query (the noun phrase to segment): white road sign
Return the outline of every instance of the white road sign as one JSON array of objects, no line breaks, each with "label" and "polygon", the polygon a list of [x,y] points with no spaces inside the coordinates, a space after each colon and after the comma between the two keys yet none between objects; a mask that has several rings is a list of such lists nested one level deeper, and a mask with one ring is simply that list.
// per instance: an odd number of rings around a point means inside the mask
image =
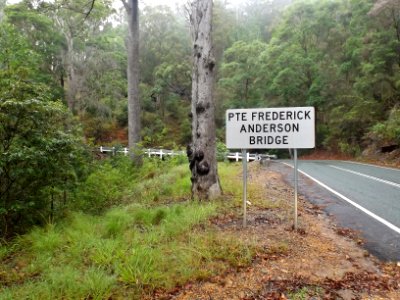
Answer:
[{"label": "white road sign", "polygon": [[315,148],[315,112],[314,107],[289,107],[287,108],[270,108],[248,109],[231,109],[226,111],[226,140],[227,148],[232,149],[286,149],[291,148],[295,149],[308,148]]}]

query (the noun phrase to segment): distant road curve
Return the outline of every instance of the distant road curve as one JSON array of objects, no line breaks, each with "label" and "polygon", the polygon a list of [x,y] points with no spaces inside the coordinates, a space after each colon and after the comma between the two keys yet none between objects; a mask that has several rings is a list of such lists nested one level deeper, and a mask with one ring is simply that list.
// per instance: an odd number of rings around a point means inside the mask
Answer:
[{"label": "distant road curve", "polygon": [[[400,261],[400,170],[396,169],[346,161],[320,160],[299,160],[298,166],[299,172],[330,194],[330,198],[335,198],[336,202],[331,199],[327,205],[331,211],[343,224],[361,231],[368,242],[373,244],[372,250],[381,258]],[[313,194],[315,198],[320,198],[315,192],[315,188],[301,182],[300,192],[307,195],[309,189],[314,189]],[[279,162],[292,166],[293,162],[288,160]],[[290,171],[287,176],[290,182]],[[313,199],[317,201],[324,202],[320,199]],[[305,180],[300,176],[300,182]]]}]

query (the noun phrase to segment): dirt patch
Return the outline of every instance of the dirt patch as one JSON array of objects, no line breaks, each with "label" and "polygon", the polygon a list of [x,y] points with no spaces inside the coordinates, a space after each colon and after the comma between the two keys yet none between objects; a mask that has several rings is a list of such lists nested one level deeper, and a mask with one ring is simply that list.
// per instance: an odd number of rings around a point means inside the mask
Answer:
[{"label": "dirt patch", "polygon": [[228,234],[235,234],[238,238],[257,246],[258,251],[251,265],[244,268],[231,270],[225,274],[213,277],[206,281],[189,283],[184,286],[168,292],[159,292],[153,295],[153,299],[400,299],[400,264],[383,264],[359,246],[360,242],[356,233],[335,227],[321,209],[299,197],[299,231],[292,230],[293,218],[293,191],[283,181],[280,174],[263,170],[256,164],[252,164],[249,173],[252,178],[249,190],[249,199],[252,204],[248,208],[248,226],[244,230],[241,219],[237,216],[240,211],[238,206],[236,212],[212,220],[211,224],[215,229]]}]

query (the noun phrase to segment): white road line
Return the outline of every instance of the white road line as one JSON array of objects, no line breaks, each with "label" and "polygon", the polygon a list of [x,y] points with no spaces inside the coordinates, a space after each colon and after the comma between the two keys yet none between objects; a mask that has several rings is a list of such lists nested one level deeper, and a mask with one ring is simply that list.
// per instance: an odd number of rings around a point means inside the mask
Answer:
[{"label": "white road line", "polygon": [[390,181],[386,180],[376,177],[372,176],[362,173],[347,169],[339,167],[333,165],[329,165],[330,167],[343,171],[357,175],[370,179],[387,184],[395,187],[400,188],[400,184]]},{"label": "white road line", "polygon": [[386,169],[394,171],[400,172],[400,169],[395,168],[391,167],[387,167],[378,165],[371,164],[358,162],[351,161],[347,161],[344,160],[340,162],[346,163],[362,165],[367,166],[379,168]]},{"label": "white road line", "polygon": [[[386,220],[382,218],[355,202],[351,200],[345,196],[334,190],[325,184],[316,179],[303,171],[299,169],[298,171],[315,182],[321,186],[334,194],[347,202],[365,213],[379,222],[388,227],[397,233],[400,234],[400,228],[394,225]],[[282,164],[284,164],[292,168],[293,168],[293,166],[289,164],[285,163]]]}]

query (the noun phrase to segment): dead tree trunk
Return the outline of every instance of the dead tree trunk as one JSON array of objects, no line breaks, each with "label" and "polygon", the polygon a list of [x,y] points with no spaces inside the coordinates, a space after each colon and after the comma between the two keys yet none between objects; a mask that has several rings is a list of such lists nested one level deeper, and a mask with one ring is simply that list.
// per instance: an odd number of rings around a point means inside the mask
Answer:
[{"label": "dead tree trunk", "polygon": [[131,156],[137,164],[141,164],[141,157],[138,152],[138,145],[140,141],[141,121],[140,119],[141,115],[141,107],[139,97],[139,23],[138,0],[122,0],[128,16],[128,37],[127,41],[128,63],[127,73],[128,77],[128,133],[129,147],[131,151]]},{"label": "dead tree trunk", "polygon": [[212,51],[212,9],[213,5],[212,0],[196,0],[191,3],[190,19],[193,48],[192,89],[192,104],[191,108],[192,124],[192,143],[188,146],[187,153],[189,158],[192,175],[192,196],[201,199],[211,199],[215,198],[221,194],[221,188],[219,182],[217,169],[216,150],[215,113],[215,106],[213,100],[213,92],[215,60]]}]

